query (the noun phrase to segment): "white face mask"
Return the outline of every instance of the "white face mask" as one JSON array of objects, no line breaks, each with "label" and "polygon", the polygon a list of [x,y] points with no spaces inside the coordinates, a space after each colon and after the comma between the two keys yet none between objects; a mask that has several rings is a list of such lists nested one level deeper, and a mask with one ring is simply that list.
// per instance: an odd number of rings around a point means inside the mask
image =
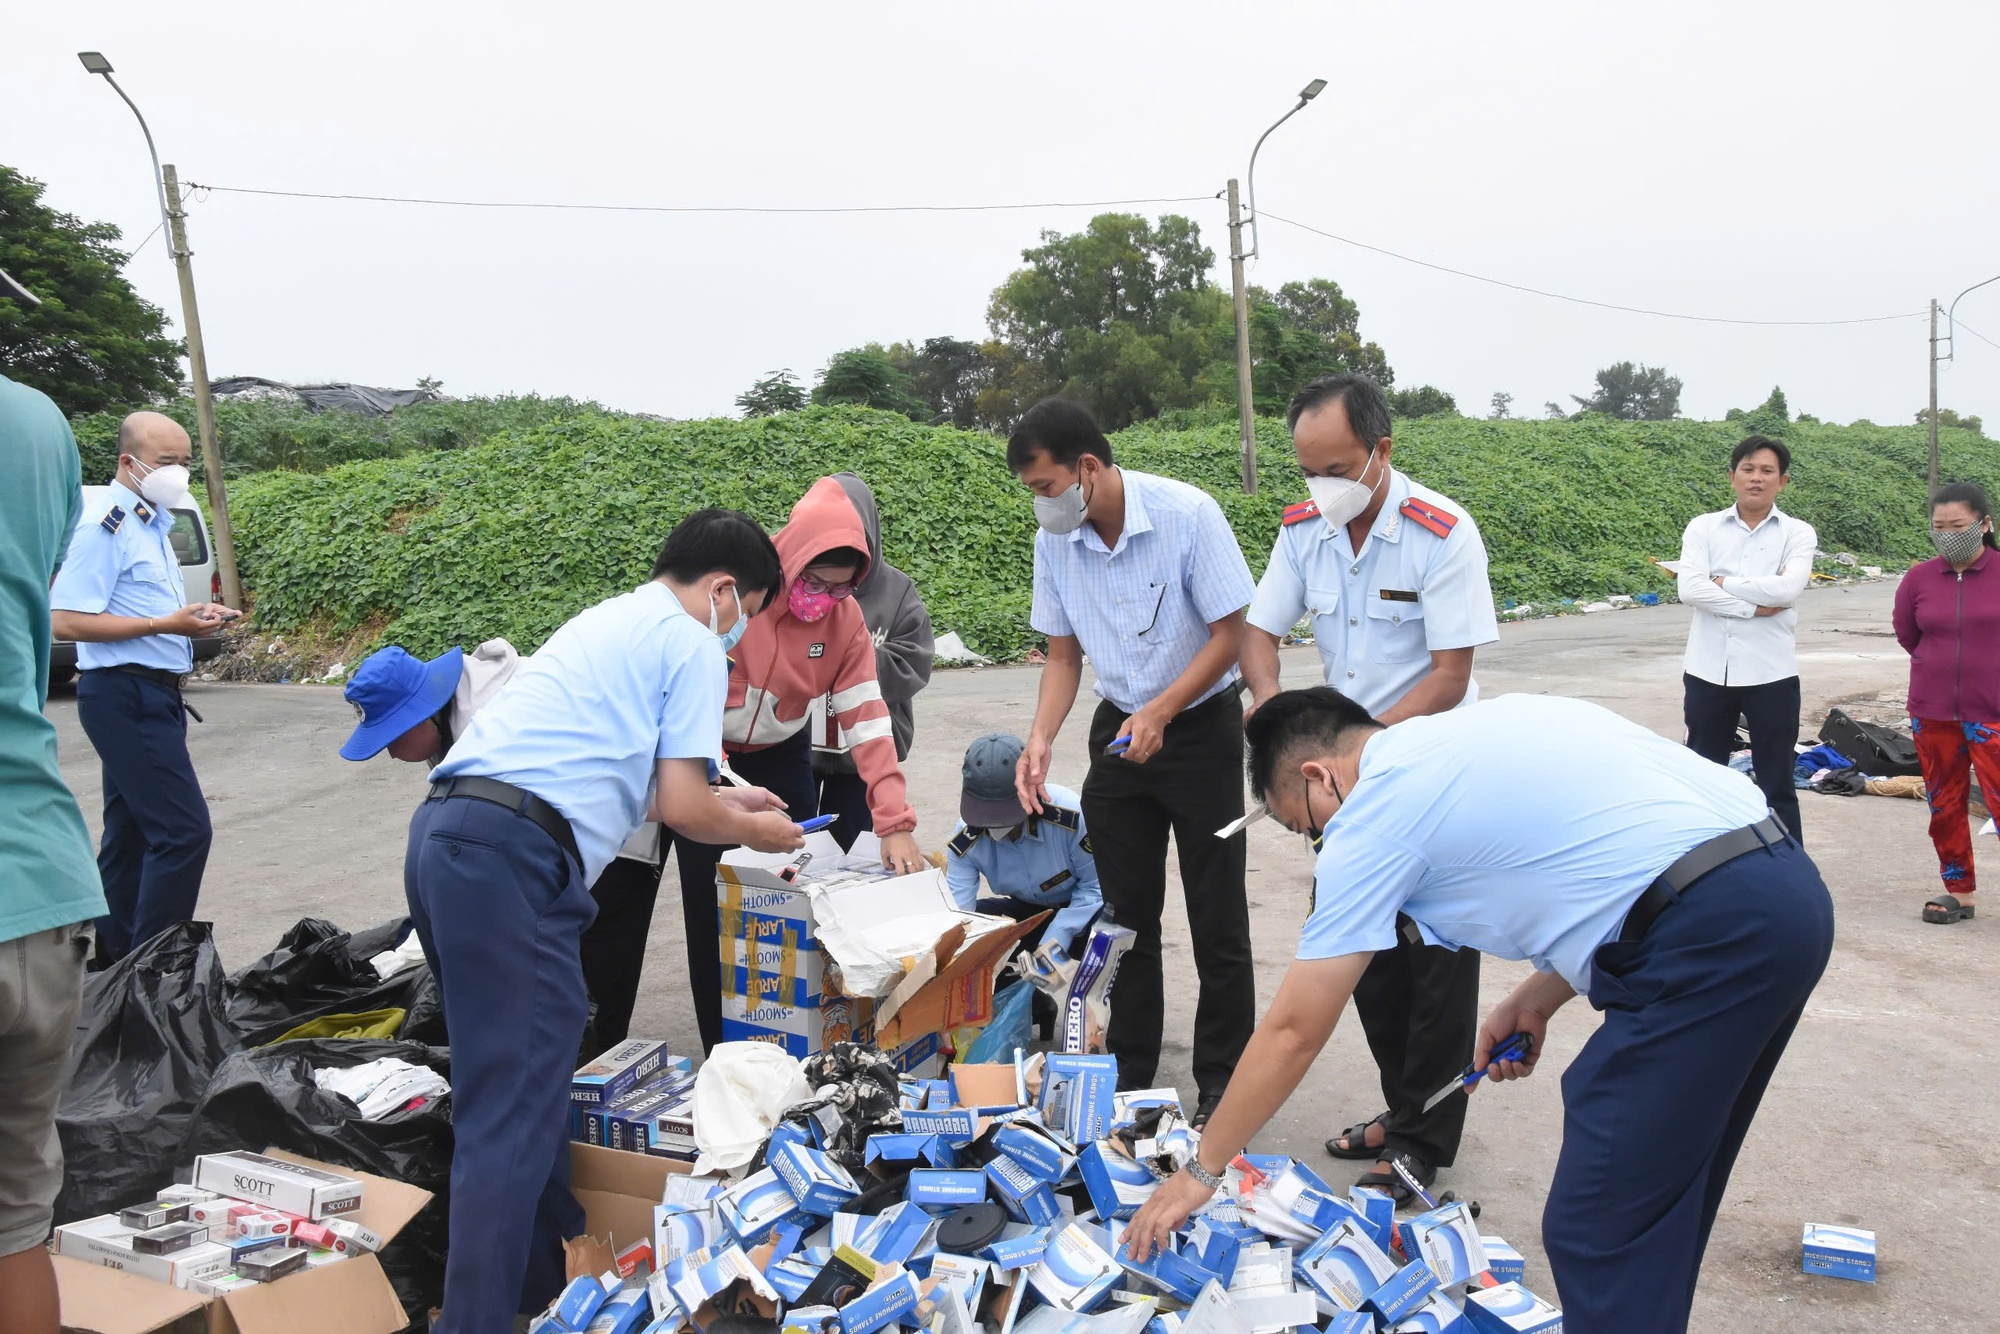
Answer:
[{"label": "white face mask", "polygon": [[[185,504],[189,497],[190,471],[185,465],[173,464],[148,469],[140,481],[139,492],[142,497],[161,507],[170,509]],[[147,467],[134,458],[134,466],[142,468]]]},{"label": "white face mask", "polygon": [[[1377,487],[1360,479],[1307,477],[1309,493],[1321,517],[1331,529],[1338,531],[1366,510]],[[1371,453],[1370,464],[1364,467],[1362,479],[1366,478],[1374,460]]]},{"label": "white face mask", "polygon": [[1036,521],[1042,529],[1056,535],[1064,535],[1075,531],[1085,520],[1088,502],[1080,478],[1078,482],[1053,497],[1034,496],[1033,503]]}]

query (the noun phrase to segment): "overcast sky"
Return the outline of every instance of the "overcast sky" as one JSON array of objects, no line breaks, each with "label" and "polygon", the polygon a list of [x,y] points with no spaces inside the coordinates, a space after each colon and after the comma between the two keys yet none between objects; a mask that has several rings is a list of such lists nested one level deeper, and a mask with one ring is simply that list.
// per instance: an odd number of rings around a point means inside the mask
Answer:
[{"label": "overcast sky", "polygon": [[[1254,283],[1331,276],[1346,288],[1404,384],[1438,383],[1472,414],[1505,389],[1520,416],[1589,388],[1595,368],[1625,358],[1666,366],[1684,379],[1683,413],[1712,418],[1783,386],[1795,412],[1906,423],[1925,402],[1925,320],[1821,328],[1738,327],[1617,313],[1467,282],[1272,222],[1276,214],[1429,261],[1600,301],[1743,320],[1829,320],[1912,312],[2000,271],[1991,63],[2000,46],[2000,6],[1984,2],[1357,4],[647,4],[145,5],[103,0],[16,11],[0,91],[0,160],[48,183],[47,202],[140,239],[158,221],[143,142],[128,110],[74,55],[102,49],[184,181],[252,188],[500,200],[762,206],[1001,203],[1211,195],[1243,170],[1252,143],[1311,77],[1329,89],[1267,142],[1257,177],[1266,217]],[[867,341],[984,335],[987,296],[1043,228],[1075,230],[1096,210],[776,217],[480,210],[212,194],[191,204],[190,227],[212,373],[408,386],[429,374],[454,393],[541,392],[680,417],[725,414],[753,378],[789,365],[808,382],[832,351]],[[1940,401],[2000,422],[2000,348],[1962,332]],[[171,264],[156,236],[127,272],[180,325]],[[1959,306],[1971,326],[2000,342],[2000,282]],[[1177,205],[1226,256],[1222,204]]]}]

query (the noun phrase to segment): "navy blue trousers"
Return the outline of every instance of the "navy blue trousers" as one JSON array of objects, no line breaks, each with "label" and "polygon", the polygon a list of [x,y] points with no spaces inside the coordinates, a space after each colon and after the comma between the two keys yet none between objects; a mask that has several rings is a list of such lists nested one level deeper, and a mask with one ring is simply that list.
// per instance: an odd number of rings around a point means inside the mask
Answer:
[{"label": "navy blue trousers", "polygon": [[77,689],[79,722],[101,759],[104,813],[98,865],[109,912],[97,922],[96,959],[106,967],[165,929],[193,918],[212,837],[210,815],[185,743],[187,722],[178,692],[161,682],[114,670],[88,670],[79,675]]},{"label": "navy blue trousers", "polygon": [[568,1142],[569,1087],[588,1010],[579,957],[579,940],[596,912],[581,870],[547,833],[527,818],[491,802],[461,797],[421,804],[412,820],[405,862],[405,887],[410,914],[439,987],[450,1046],[455,1145],[452,1165],[448,1257],[439,1334],[490,1334],[510,1330],[514,1313],[541,1310],[563,1286],[562,1241],[584,1232],[584,1212],[569,1188]]},{"label": "navy blue trousers", "polygon": [[1564,1140],[1543,1219],[1544,1240],[1570,1334],[1678,1334],[1686,1329],[1703,1253],[1736,1158],[1762,1096],[1829,957],[1833,936],[1833,907],[1817,868],[1796,843],[1789,841],[1730,861],[1697,882],[1637,942],[1605,944],[1595,952],[1589,1000],[1605,1020],[1562,1077],[1565,1108]]}]

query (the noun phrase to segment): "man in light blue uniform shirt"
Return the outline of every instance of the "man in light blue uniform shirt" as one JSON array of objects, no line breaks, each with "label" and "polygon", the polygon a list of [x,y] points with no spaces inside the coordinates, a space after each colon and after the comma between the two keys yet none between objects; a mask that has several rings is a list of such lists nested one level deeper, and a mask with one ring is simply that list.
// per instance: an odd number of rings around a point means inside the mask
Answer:
[{"label": "man in light blue uniform shirt", "polygon": [[[1015,769],[1025,744],[1012,734],[994,732],[975,739],[964,758],[960,821],[946,847],[946,879],[955,900],[962,910],[1012,916],[1019,920],[1053,908],[1054,916],[1022,945],[1031,950],[1046,940],[1074,959],[1074,941],[1103,908],[1097,868],[1077,793],[1060,785],[1046,784],[1047,797],[1039,814],[1025,810],[1015,787]],[[993,893],[989,897],[978,895],[982,876]]]},{"label": "man in light blue uniform shirt", "polygon": [[447,1268],[439,1332],[470,1334],[507,1329],[515,1313],[541,1310],[563,1285],[562,1241],[582,1234],[584,1213],[567,1186],[568,1086],[588,1012],[578,944],[595,911],[587,888],[641,822],[654,818],[705,841],[779,852],[802,846],[803,835],[764,789],[710,790],[708,765],[720,752],[727,669],[724,653],[780,583],[779,559],[768,537],[746,515],[707,509],[686,518],[667,539],[648,584],[587,609],[562,626],[479,712],[432,775],[432,791],[411,819],[404,882],[412,919],[440,989],[451,1049],[455,1136]]},{"label": "man in light blue uniform shirt", "polygon": [[184,428],[163,414],[142,411],[128,416],[120,425],[118,471],[107,493],[85,509],[49,595],[54,635],[77,643],[79,674],[77,689],[79,721],[102,762],[104,816],[98,863],[108,907],[98,926],[96,965],[107,966],[169,926],[193,918],[211,839],[210,815],[188,752],[181,678],[192,668],[191,636],[213,636],[238,614],[213,603],[187,604],[179,560],[170,537],[174,506],[187,504],[190,440]]},{"label": "man in light blue uniform shirt", "polygon": [[[1391,418],[1385,395],[1364,375],[1320,376],[1296,393],[1287,413],[1297,458],[1312,499],[1290,506],[1249,612],[1241,666],[1256,706],[1280,690],[1278,642],[1308,611],[1327,682],[1385,724],[1462,707],[1479,699],[1472,671],[1475,648],[1499,637],[1486,555],[1477,524],[1449,498],[1418,485],[1392,466]],[[1358,1183],[1407,1196],[1393,1163],[1427,1184],[1456,1158],[1467,1112],[1464,1099],[1424,1108],[1429,1095],[1470,1059],[1477,1022],[1479,952],[1442,950],[1404,933],[1394,948],[1379,952],[1356,991],[1355,1004],[1381,1077],[1387,1111],[1326,1141],[1335,1158],[1378,1161]]]},{"label": "man in light blue uniform shirt", "polygon": [[[1565,1133],[1543,1220],[1545,1245],[1571,1334],[1676,1334],[1686,1328],[1703,1251],[1738,1153],[1763,1093],[1831,953],[1833,906],[1816,868],[1748,780],[1593,704],[1547,696],[1513,696],[1384,729],[1354,702],[1326,687],[1280,693],[1249,724],[1251,788],[1284,825],[1317,841],[1313,904],[1297,954],[1190,1166],[1158,1189],[1127,1233],[1140,1260],[1210,1194],[1217,1175],[1290,1096],[1329,1038],[1372,954],[1393,946],[1402,913],[1433,943],[1531,962],[1536,969],[1481,1024],[1472,1066],[1502,1080],[1531,1073],[1556,1010],[1579,993],[1606,1016],[1564,1075]],[[1515,1032],[1534,1040],[1524,1059],[1490,1057]]]},{"label": "man in light blue uniform shirt", "polygon": [[1035,717],[1017,772],[1017,791],[1028,811],[1043,809],[1053,743],[1075,700],[1087,654],[1100,698],[1089,731],[1090,766],[1080,796],[1101,861],[1107,915],[1136,934],[1115,983],[1107,1041],[1123,1089],[1147,1088],[1155,1082],[1166,1013],[1160,943],[1168,836],[1177,850],[1199,986],[1192,1037],[1192,1067],[1201,1100],[1190,1122],[1199,1129],[1218,1100],[1255,1021],[1255,994],[1245,881],[1246,839],[1213,835],[1243,814],[1242,789],[1233,778],[1241,753],[1240,655],[1244,612],[1255,588],[1233,532],[1213,497],[1183,482],[1119,468],[1101,428],[1083,406],[1053,397],[1026,412],[1007,443],[1007,465],[1033,494],[1037,522],[1031,626],[1049,637]]}]

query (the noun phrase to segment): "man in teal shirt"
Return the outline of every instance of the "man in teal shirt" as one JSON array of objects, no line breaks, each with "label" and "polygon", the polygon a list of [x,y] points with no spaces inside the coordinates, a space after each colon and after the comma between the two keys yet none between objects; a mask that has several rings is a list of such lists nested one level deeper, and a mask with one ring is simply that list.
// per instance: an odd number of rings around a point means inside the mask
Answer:
[{"label": "man in teal shirt", "polygon": [[[93,921],[107,910],[81,811],[58,771],[55,728],[45,716],[51,636],[49,589],[81,510],[78,450],[62,413],[45,394],[0,376],[0,1091],[0,1330],[56,1334],[59,1324],[55,1276],[45,1247],[63,1171],[54,1113],[66,1075]],[[0,275],[0,299],[24,299],[4,276]]]}]

